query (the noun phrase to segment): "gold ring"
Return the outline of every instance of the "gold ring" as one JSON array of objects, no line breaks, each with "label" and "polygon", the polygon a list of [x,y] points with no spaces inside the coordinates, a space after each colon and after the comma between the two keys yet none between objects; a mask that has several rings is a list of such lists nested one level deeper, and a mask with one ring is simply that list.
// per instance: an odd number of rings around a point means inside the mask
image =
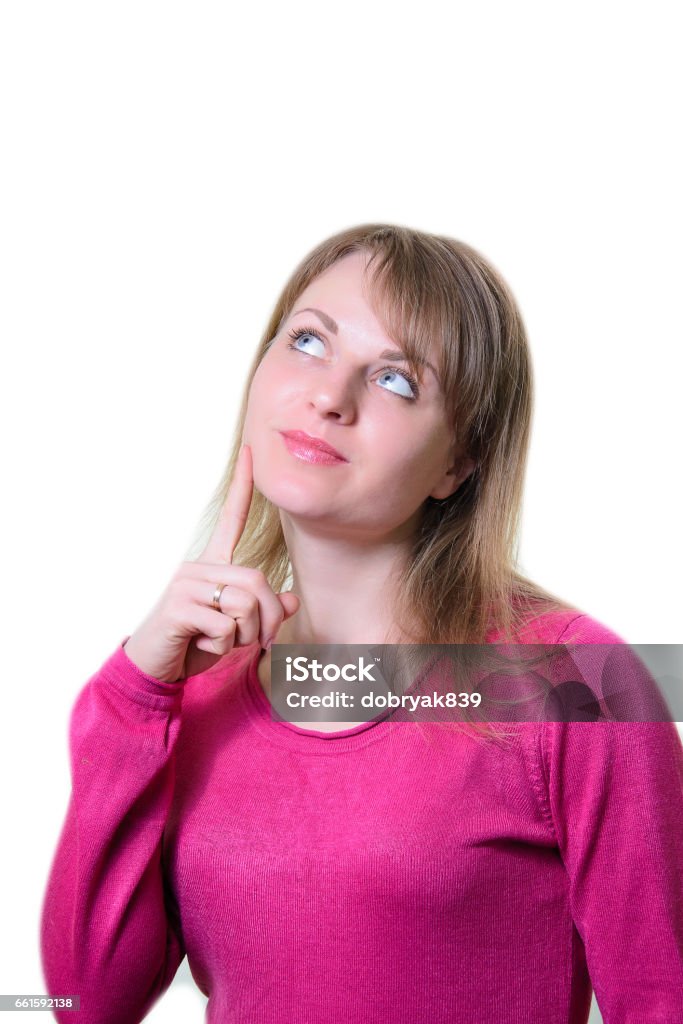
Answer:
[{"label": "gold ring", "polygon": [[220,599],[222,592],[228,584],[219,584],[216,588],[214,592],[211,604],[213,608],[217,610],[222,612],[220,605]]}]

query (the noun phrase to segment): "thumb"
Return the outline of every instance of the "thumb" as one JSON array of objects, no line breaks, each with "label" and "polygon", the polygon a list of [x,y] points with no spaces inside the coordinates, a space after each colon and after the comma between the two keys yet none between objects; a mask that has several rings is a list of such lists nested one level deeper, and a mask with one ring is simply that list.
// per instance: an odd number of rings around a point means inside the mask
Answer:
[{"label": "thumb", "polygon": [[277,595],[284,610],[286,620],[296,613],[299,609],[301,602],[297,595],[291,592],[284,592]]}]

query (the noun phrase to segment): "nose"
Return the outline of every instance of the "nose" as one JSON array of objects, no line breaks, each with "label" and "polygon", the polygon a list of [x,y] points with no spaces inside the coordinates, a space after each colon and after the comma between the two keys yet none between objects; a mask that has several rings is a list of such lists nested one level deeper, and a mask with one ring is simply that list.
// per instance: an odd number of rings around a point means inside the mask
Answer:
[{"label": "nose", "polygon": [[321,417],[333,419],[338,422],[345,424],[352,423],[358,414],[358,398],[351,368],[345,369],[340,366],[326,368],[326,372],[312,384],[309,396],[310,405],[314,408]]}]

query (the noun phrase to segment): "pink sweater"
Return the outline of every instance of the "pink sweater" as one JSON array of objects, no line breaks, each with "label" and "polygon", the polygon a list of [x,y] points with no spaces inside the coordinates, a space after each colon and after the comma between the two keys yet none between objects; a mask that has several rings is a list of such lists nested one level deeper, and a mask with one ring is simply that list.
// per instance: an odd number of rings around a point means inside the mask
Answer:
[{"label": "pink sweater", "polygon": [[[680,1024],[683,1020],[683,747],[672,722],[517,723],[509,749],[436,727],[427,743],[424,726],[385,719],[326,734],[274,720],[256,673],[257,647],[235,650],[205,673],[171,685],[138,671],[120,644],[78,694],[69,726],[73,791],[47,885],[41,923],[41,946],[47,993],[81,996],[80,1013],[56,1012],[57,1020],[91,1024],[134,1024],[142,1019],[167,988],[185,954],[197,985],[208,998],[206,1021],[223,1024],[586,1024],[593,985],[606,1024]],[[617,635],[586,615],[548,616],[543,642],[623,643]]]}]

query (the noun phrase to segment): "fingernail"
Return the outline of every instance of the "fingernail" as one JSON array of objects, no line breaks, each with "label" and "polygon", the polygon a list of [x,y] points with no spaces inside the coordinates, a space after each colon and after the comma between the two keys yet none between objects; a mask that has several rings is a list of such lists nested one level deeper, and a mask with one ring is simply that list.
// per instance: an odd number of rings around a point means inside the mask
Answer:
[{"label": "fingernail", "polygon": [[271,647],[274,639],[273,637],[269,637],[266,641],[265,646],[265,650],[269,650]]}]

